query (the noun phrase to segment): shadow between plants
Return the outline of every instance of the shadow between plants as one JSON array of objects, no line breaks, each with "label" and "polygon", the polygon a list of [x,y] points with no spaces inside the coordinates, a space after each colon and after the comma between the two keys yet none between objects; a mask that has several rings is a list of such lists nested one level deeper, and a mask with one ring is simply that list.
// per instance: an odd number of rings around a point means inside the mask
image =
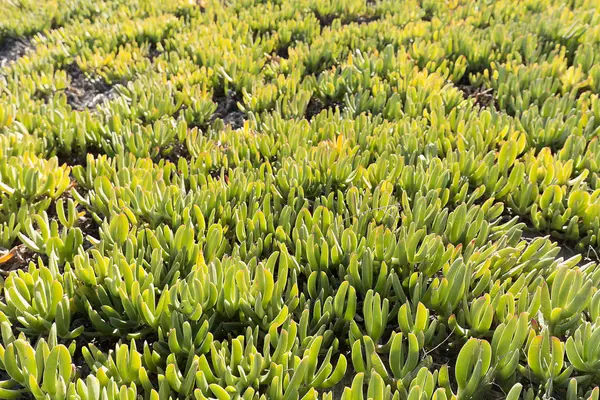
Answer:
[{"label": "shadow between plants", "polygon": [[16,60],[24,55],[28,49],[32,48],[31,43],[28,39],[23,38],[19,38],[7,37],[0,44],[0,67],[4,66],[11,62]]},{"label": "shadow between plants", "polygon": [[497,101],[494,96],[494,92],[493,88],[478,87],[470,84],[464,76],[459,82],[455,84],[455,87],[461,91],[465,99],[472,98],[474,99],[476,105],[482,107],[491,107],[493,104],[497,110],[498,108]]},{"label": "shadow between plants", "polygon": [[322,15],[316,12],[314,14],[315,16],[318,20],[322,29],[331,25],[332,23],[337,17],[335,14]]},{"label": "shadow between plants", "polygon": [[37,263],[38,257],[42,257],[46,265],[47,263],[47,256],[39,254],[31,250],[23,244],[21,244],[17,241],[11,251],[12,255],[12,258],[6,262],[0,265],[0,270],[3,275],[8,275],[9,272],[14,271],[20,269],[27,269],[30,262]]},{"label": "shadow between plants", "polygon": [[224,125],[230,125],[232,129],[237,129],[242,128],[246,119],[246,114],[239,109],[237,103],[241,100],[239,94],[232,90],[231,90],[225,95],[213,95],[213,102],[217,103],[217,108],[210,120],[212,122],[217,119],[221,119]]},{"label": "shadow between plants", "polygon": [[355,23],[359,25],[366,24],[376,21],[380,20],[381,18],[380,16],[376,15],[358,15],[360,16],[351,17],[350,19],[346,19],[341,22],[342,26],[349,25],[353,23]]},{"label": "shadow between plants", "polygon": [[158,51],[157,44],[153,42],[150,45],[148,52],[147,58],[151,61],[149,62],[154,62],[155,59],[163,53],[159,50]]},{"label": "shadow between plants", "polygon": [[321,111],[326,110],[338,108],[343,109],[343,103],[339,102],[330,102],[326,103],[319,99],[314,97],[312,97],[308,104],[306,108],[305,114],[305,118],[310,121],[314,116],[318,115]]},{"label": "shadow between plants", "polygon": [[106,100],[114,99],[117,94],[115,88],[99,77],[89,77],[82,71],[76,63],[68,65],[66,71],[70,78],[70,86],[66,89],[67,102],[73,109],[80,110],[92,108]]}]

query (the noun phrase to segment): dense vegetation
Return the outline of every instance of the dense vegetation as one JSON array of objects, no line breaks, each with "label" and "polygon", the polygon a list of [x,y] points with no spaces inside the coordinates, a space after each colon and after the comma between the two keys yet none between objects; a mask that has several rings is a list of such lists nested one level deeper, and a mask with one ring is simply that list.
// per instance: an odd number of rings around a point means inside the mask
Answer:
[{"label": "dense vegetation", "polygon": [[169,0],[0,0],[0,267],[3,277],[0,298],[0,398],[71,399],[393,399],[600,399],[600,271],[596,253],[600,248],[600,15],[593,0],[406,0]]}]

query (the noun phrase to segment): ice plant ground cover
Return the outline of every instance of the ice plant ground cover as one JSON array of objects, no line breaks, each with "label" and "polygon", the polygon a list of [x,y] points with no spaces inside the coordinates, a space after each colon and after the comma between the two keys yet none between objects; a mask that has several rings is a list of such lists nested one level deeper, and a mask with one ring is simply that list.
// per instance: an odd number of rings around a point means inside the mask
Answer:
[{"label": "ice plant ground cover", "polygon": [[600,143],[600,3],[592,0],[406,0],[170,0],[0,0],[0,398],[7,399],[357,399],[600,399]]}]

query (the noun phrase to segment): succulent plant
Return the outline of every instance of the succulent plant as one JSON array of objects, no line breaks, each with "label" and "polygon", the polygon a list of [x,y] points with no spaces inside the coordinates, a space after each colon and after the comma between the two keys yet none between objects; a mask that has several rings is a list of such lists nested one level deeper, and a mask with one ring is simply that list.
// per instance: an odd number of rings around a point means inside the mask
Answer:
[{"label": "succulent plant", "polygon": [[0,358],[0,398],[79,399],[415,399],[542,398],[599,399],[600,353],[595,343],[600,333],[600,179],[600,73],[597,14],[591,1],[477,2],[322,0],[264,1],[245,0],[51,1],[6,1],[0,26]]}]

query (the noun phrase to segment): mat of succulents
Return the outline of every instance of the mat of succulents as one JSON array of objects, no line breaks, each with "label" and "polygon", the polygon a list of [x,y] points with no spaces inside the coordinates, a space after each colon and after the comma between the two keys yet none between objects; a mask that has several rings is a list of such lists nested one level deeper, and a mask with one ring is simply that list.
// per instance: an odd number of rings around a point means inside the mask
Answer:
[{"label": "mat of succulents", "polygon": [[0,399],[75,400],[272,400],[413,400],[527,399],[600,400],[600,19],[597,0],[0,0]]}]

